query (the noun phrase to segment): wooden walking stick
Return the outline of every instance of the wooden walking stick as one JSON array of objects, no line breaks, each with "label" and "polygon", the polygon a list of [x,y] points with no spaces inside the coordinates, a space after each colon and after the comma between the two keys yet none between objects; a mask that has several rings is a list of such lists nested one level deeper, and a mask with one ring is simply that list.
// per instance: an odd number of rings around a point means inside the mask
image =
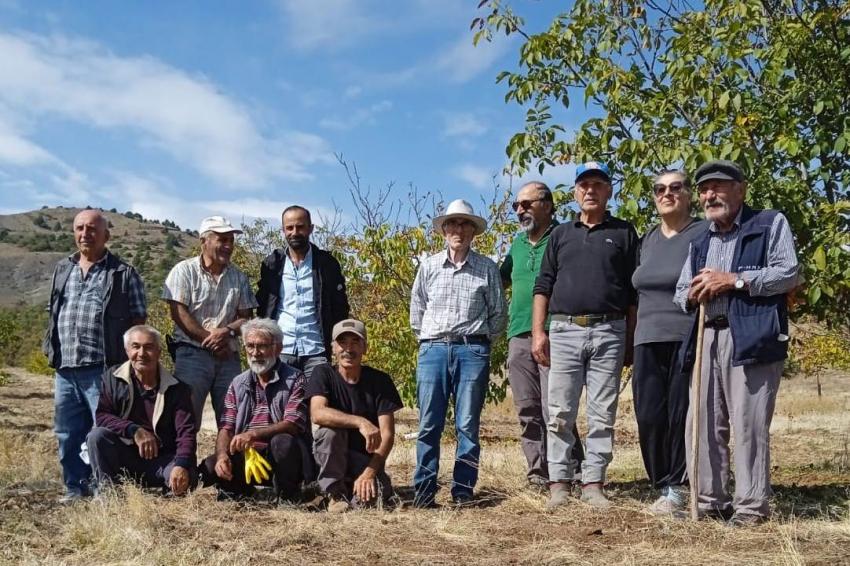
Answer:
[{"label": "wooden walking stick", "polygon": [[690,474],[690,511],[691,519],[696,522],[699,518],[698,510],[699,453],[701,394],[701,374],[703,350],[703,339],[705,323],[705,302],[699,304],[696,349],[691,386],[691,412],[692,416],[691,441],[691,450],[692,458]]}]

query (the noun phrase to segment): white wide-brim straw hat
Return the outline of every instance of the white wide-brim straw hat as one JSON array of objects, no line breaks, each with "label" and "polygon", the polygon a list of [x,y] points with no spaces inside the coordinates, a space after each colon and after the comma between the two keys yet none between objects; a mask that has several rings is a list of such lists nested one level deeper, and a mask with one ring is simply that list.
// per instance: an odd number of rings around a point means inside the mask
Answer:
[{"label": "white wide-brim straw hat", "polygon": [[449,204],[444,214],[433,218],[433,226],[436,231],[443,233],[443,224],[448,220],[452,218],[462,218],[471,221],[475,226],[475,235],[482,234],[486,229],[487,223],[485,219],[475,214],[472,205],[463,199],[456,199]]}]

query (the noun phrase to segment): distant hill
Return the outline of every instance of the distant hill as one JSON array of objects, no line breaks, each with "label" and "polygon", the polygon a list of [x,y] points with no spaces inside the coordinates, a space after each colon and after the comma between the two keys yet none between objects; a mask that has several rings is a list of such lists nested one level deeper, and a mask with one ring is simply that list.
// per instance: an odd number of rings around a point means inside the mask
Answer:
[{"label": "distant hill", "polygon": [[[83,208],[53,208],[45,207],[39,210],[0,216],[0,308],[38,304],[46,304],[53,267],[59,259],[76,251],[72,235],[73,219]],[[108,246],[112,252],[137,268],[144,278],[149,299],[158,295],[163,280],[172,266],[180,260],[190,255],[197,244],[197,232],[183,231],[171,221],[148,220],[133,212],[120,213],[114,210],[102,211],[110,223],[111,238]]]}]

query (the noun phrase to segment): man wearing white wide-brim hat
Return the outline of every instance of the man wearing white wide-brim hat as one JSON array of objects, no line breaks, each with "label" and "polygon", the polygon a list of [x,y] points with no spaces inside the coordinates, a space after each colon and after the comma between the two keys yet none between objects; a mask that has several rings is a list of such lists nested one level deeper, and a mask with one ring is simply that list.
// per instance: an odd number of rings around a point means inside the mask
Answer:
[{"label": "man wearing white wide-brim hat", "polygon": [[440,442],[450,398],[454,399],[457,446],[451,491],[453,502],[460,504],[471,502],[477,478],[480,452],[479,433],[480,416],[489,382],[490,342],[505,329],[507,308],[498,268],[494,262],[471,249],[472,239],[486,230],[486,219],[476,215],[468,202],[458,199],[450,203],[445,213],[433,220],[434,229],[444,235],[447,249],[425,259],[420,265],[411,294],[410,317],[411,325],[420,342],[417,370],[417,394],[420,413],[414,480],[416,493],[415,506],[433,507],[437,488]]}]

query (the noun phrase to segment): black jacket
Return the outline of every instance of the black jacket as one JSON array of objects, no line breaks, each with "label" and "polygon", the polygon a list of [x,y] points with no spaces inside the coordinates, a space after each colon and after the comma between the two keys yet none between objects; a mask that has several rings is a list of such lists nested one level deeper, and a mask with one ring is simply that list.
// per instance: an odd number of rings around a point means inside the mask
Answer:
[{"label": "black jacket", "polygon": [[[330,344],[333,325],[349,317],[349,306],[344,279],[339,262],[328,252],[320,249],[311,242],[313,269],[313,288],[317,311],[321,325],[326,354],[330,355],[331,351]],[[277,316],[280,303],[280,292],[283,268],[287,252],[286,248],[276,249],[262,262],[256,298],[259,304],[257,312],[258,317],[273,318]]]}]

